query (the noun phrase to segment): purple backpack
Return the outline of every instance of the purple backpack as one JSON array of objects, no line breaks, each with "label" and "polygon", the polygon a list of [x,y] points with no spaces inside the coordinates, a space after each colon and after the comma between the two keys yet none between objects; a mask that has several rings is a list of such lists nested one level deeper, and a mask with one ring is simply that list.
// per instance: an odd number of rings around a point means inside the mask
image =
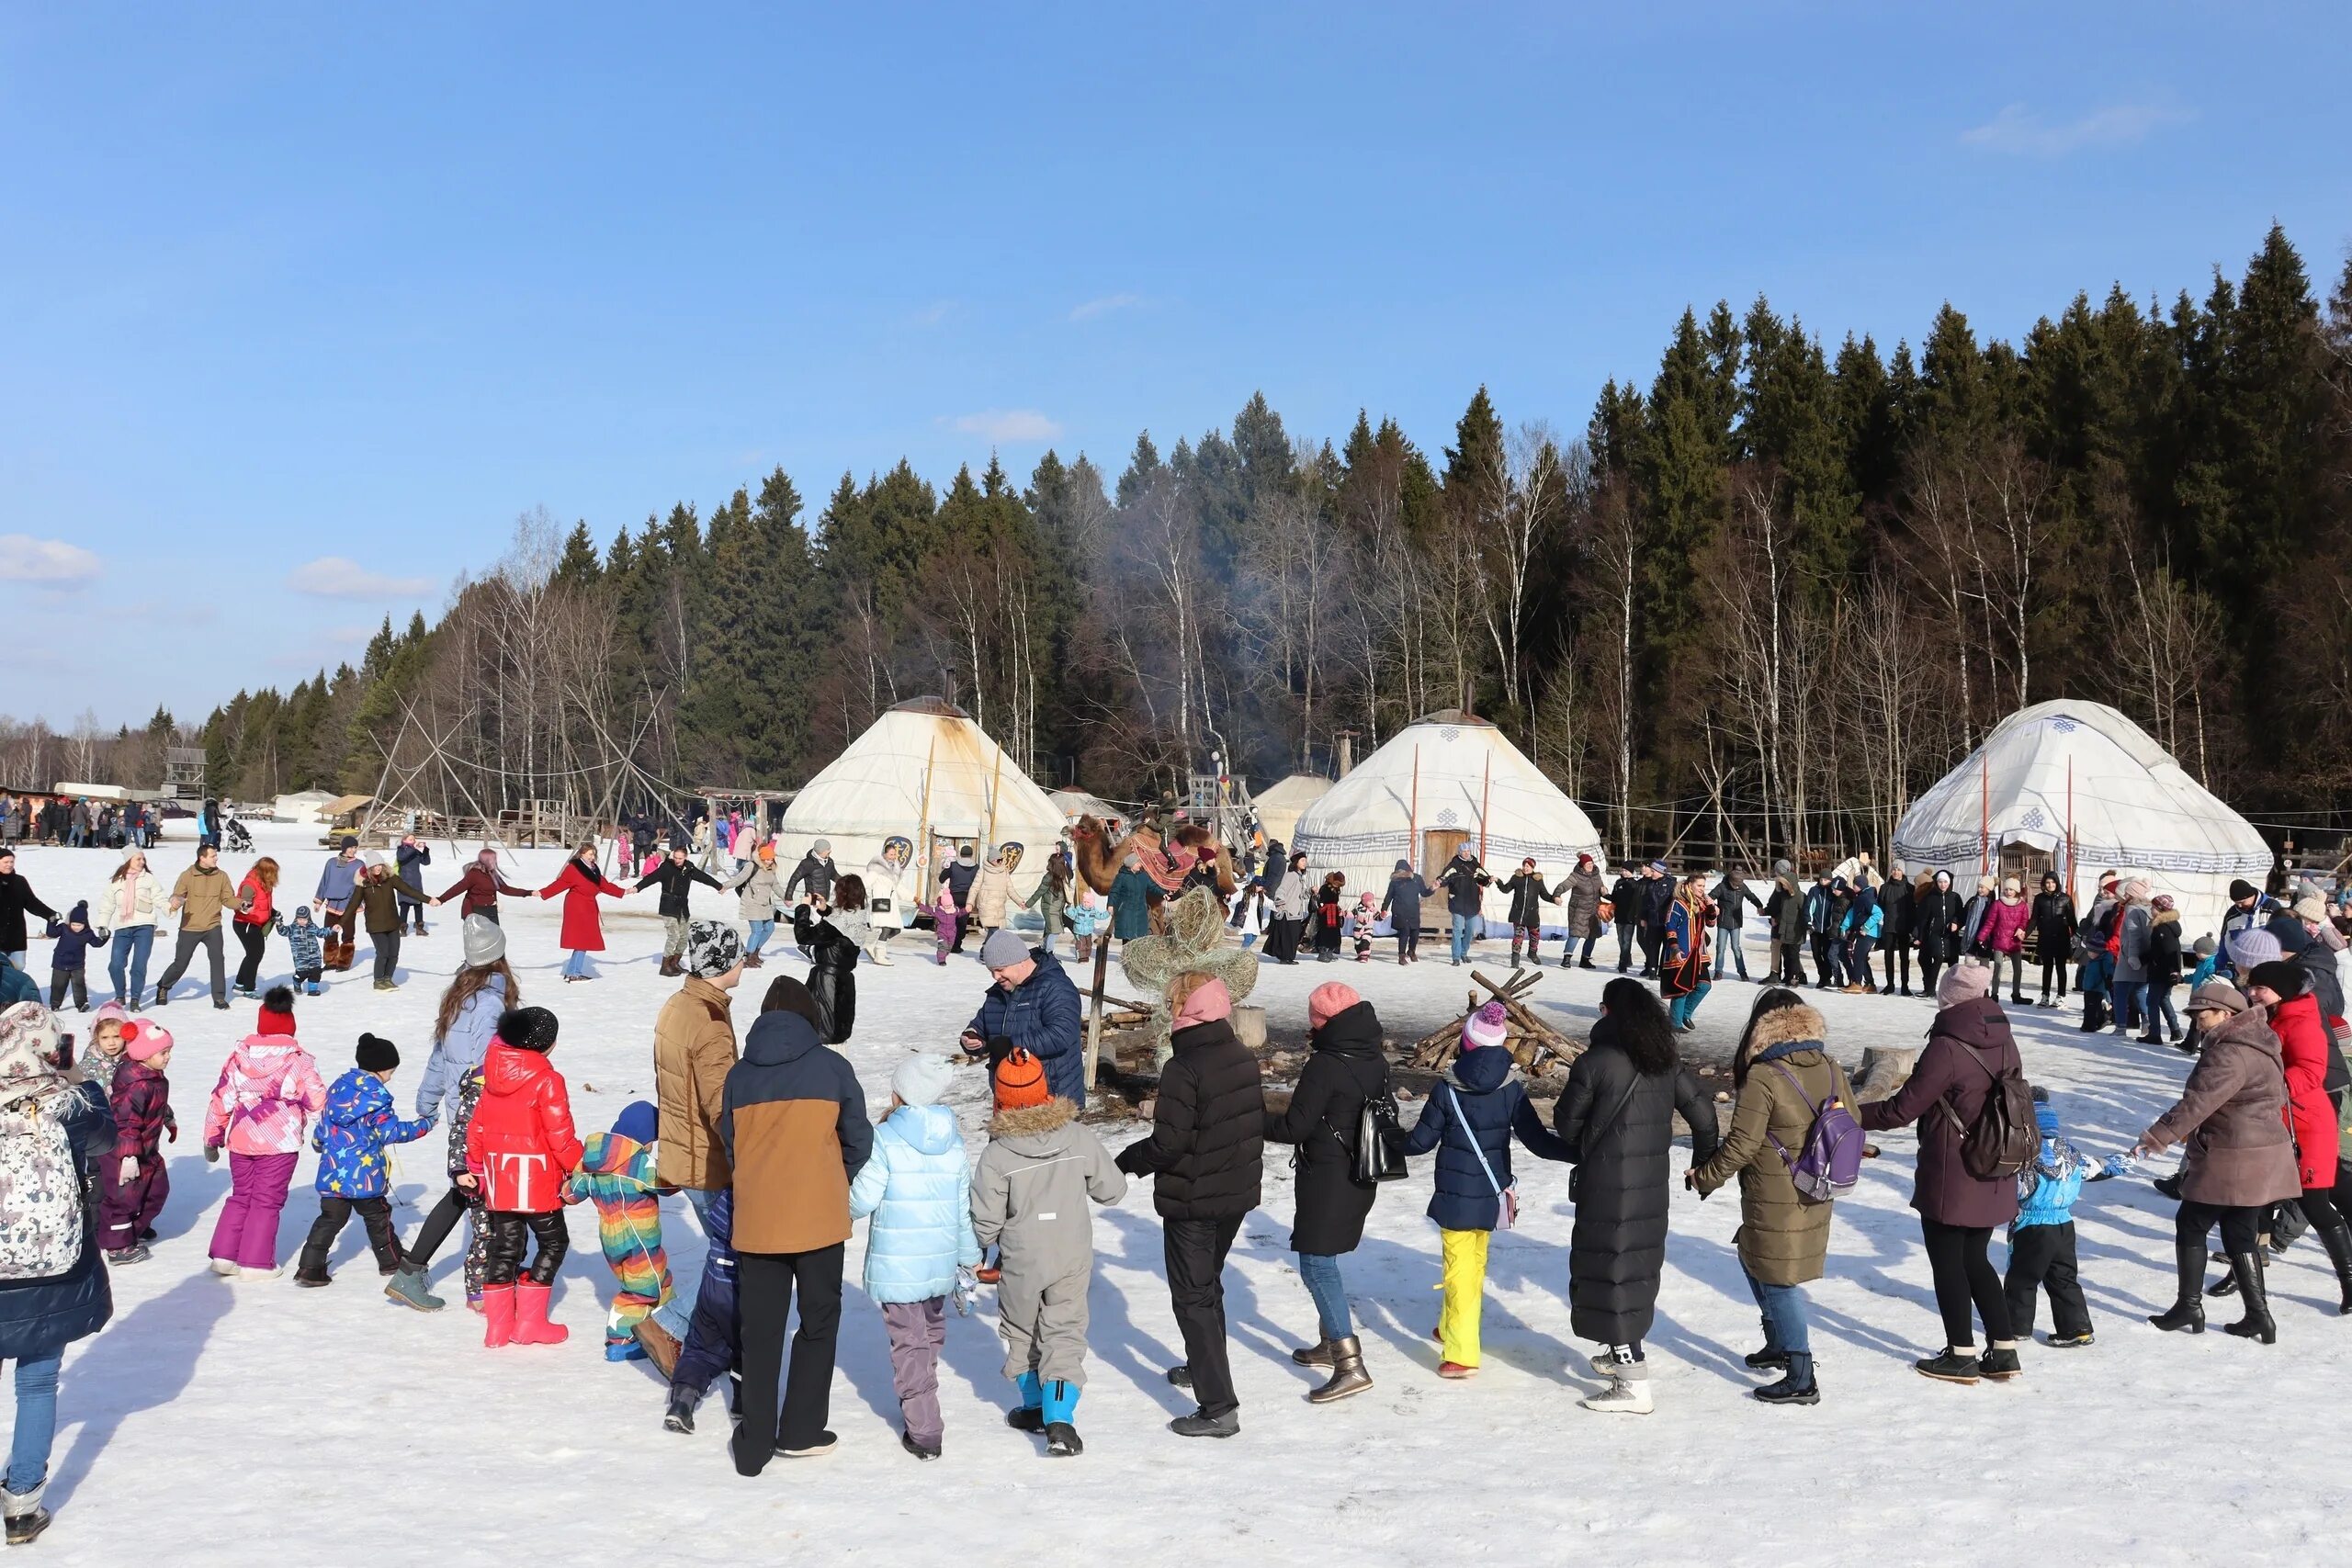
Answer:
[{"label": "purple backpack", "polygon": [[1793,1157],[1777,1137],[1766,1133],[1782,1159],[1802,1202],[1815,1203],[1829,1201],[1857,1186],[1865,1142],[1862,1131],[1841,1098],[1834,1094],[1815,1106],[1800,1083],[1780,1062],[1771,1063],[1815,1113],[1800,1155]]}]

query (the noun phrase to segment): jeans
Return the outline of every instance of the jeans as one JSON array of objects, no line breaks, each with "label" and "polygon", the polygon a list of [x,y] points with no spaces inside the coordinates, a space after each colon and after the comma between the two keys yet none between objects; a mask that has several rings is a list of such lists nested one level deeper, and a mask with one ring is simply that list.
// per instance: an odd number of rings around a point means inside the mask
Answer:
[{"label": "jeans", "polygon": [[1736,963],[1738,975],[1743,981],[1748,978],[1739,928],[1719,928],[1713,974],[1718,979],[1724,976],[1727,959]]},{"label": "jeans", "polygon": [[2150,1039],[2162,1039],[2165,1032],[2158,1026],[2159,1014],[2172,1034],[2179,1034],[2181,1026],[2171,996],[2172,985],[2151,981],[2146,987],[2146,1025],[2144,1032]]},{"label": "jeans", "polygon": [[[703,1269],[698,1266],[693,1269],[673,1271],[673,1303],[682,1318],[690,1318],[700,1290]],[[678,1190],[695,1213],[706,1237],[709,1235],[708,1213],[715,1192],[691,1188],[683,1188]]]},{"label": "jeans", "polygon": [[1877,939],[1865,935],[1856,934],[1849,937],[1845,955],[1845,970],[1849,986],[1871,987],[1872,983],[1870,963],[1872,949]]},{"label": "jeans", "polygon": [[1669,1021],[1671,1025],[1678,1030],[1690,1024],[1697,1008],[1712,988],[1712,983],[1702,980],[1693,990],[1672,999],[1669,1005]]},{"label": "jeans", "polygon": [[1296,1255],[1298,1272],[1317,1309],[1320,1330],[1326,1342],[1352,1337],[1354,1331],[1338,1257],[1301,1253]]},{"label": "jeans", "polygon": [[373,974],[375,981],[379,984],[391,982],[397,971],[402,931],[397,927],[388,931],[371,932],[374,956]]},{"label": "jeans", "polygon": [[562,971],[566,978],[594,978],[595,974],[591,953],[586,950],[571,950]]},{"label": "jeans", "polygon": [[[1247,931],[1242,934],[1241,941],[1242,951],[1247,952],[1251,950],[1257,942],[1259,933],[1252,931]],[[1051,944],[1049,936],[1046,951],[1051,952]]]},{"label": "jeans", "polygon": [[1637,924],[1630,920],[1619,920],[1614,924],[1618,951],[1617,973],[1624,974],[1631,964]]},{"label": "jeans", "polygon": [[1452,960],[1458,964],[1467,954],[1473,937],[1474,924],[1480,920],[1481,917],[1456,913],[1450,915]]},{"label": "jeans", "polygon": [[1810,941],[1815,964],[1817,985],[1829,987],[1842,987],[1844,982],[1836,939],[1826,931],[1811,933]]},{"label": "jeans", "polygon": [[2146,991],[2145,982],[2140,981],[2126,981],[2118,979],[2109,983],[2114,1031],[2119,1036],[2128,1033],[2130,1027],[2139,1022]]},{"label": "jeans", "polygon": [[753,919],[747,922],[748,931],[745,953],[756,955],[761,953],[766,942],[774,932],[777,923],[775,919]]},{"label": "jeans", "polygon": [[62,1355],[62,1347],[41,1357],[18,1359],[15,1374],[16,1413],[13,1438],[6,1477],[6,1490],[19,1496],[27,1496],[45,1480],[56,1424],[56,1393]]},{"label": "jeans", "polygon": [[1746,1278],[1760,1311],[1767,1348],[1804,1359],[1804,1372],[1810,1372],[1809,1320],[1805,1299],[1801,1286],[1768,1284],[1748,1272]]},{"label": "jeans", "polygon": [[[117,928],[111,940],[108,971],[118,1000],[132,1006],[144,992],[147,969],[153,943],[154,929],[151,924]],[[129,982],[126,987],[126,963]]]}]

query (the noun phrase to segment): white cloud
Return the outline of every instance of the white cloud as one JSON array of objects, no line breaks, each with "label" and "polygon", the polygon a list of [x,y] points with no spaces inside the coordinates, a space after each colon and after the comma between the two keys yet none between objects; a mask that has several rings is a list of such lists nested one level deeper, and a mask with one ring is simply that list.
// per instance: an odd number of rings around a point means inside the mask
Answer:
[{"label": "white cloud", "polygon": [[2009,104],[1988,122],[1962,132],[1961,142],[2001,154],[2053,158],[2082,151],[2134,146],[2160,128],[2193,118],[2185,111],[2154,104],[2118,104],[2098,109],[2072,120],[2051,123],[2021,104]]},{"label": "white cloud", "polygon": [[397,577],[371,571],[345,558],[326,556],[300,566],[288,575],[286,586],[298,592],[316,597],[371,601],[413,597],[430,592],[434,585],[430,578]]},{"label": "white cloud", "polygon": [[929,304],[912,312],[904,319],[904,324],[915,328],[929,328],[940,325],[952,315],[956,308],[953,300],[943,299]]},{"label": "white cloud", "polygon": [[993,410],[950,418],[944,422],[951,428],[961,433],[981,436],[992,442],[1033,442],[1051,440],[1060,434],[1062,426],[1042,412],[1035,410]]},{"label": "white cloud", "polygon": [[1130,292],[1121,292],[1084,301],[1073,308],[1068,318],[1072,321],[1085,321],[1116,311],[1136,307],[1144,302],[1139,295]]},{"label": "white cloud", "polygon": [[41,539],[20,534],[0,535],[0,581],[34,583],[65,591],[81,588],[99,576],[104,567],[100,558],[85,548],[60,540]]}]

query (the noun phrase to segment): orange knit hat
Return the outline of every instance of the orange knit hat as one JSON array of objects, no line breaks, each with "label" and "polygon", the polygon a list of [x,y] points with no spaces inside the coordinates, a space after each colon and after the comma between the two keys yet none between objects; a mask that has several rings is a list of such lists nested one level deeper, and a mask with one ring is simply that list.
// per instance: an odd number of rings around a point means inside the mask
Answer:
[{"label": "orange knit hat", "polygon": [[1009,1111],[1045,1105],[1052,1098],[1042,1063],[1025,1049],[1016,1048],[1001,1062],[993,1074],[994,1100],[997,1110]]}]

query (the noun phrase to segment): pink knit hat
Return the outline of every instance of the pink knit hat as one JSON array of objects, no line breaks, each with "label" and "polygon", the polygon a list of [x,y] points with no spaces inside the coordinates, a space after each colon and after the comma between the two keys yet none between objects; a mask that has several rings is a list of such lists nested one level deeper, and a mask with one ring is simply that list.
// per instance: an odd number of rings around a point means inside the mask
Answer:
[{"label": "pink knit hat", "polygon": [[124,1037],[126,1053],[131,1061],[144,1063],[172,1049],[173,1038],[169,1032],[146,1019],[131,1019],[124,1024]]},{"label": "pink knit hat", "polygon": [[1939,982],[1937,992],[1937,1001],[1939,1009],[1988,996],[1994,984],[1995,973],[1990,964],[1963,961],[1954,964]]},{"label": "pink knit hat", "polygon": [[1307,1002],[1310,1030],[1320,1028],[1332,1018],[1361,1002],[1362,998],[1352,987],[1333,980],[1319,986],[1311,993]]},{"label": "pink knit hat", "polygon": [[1464,1023],[1462,1037],[1462,1050],[1502,1045],[1508,1039],[1508,1015],[1501,1002],[1490,1001],[1471,1016]]}]

